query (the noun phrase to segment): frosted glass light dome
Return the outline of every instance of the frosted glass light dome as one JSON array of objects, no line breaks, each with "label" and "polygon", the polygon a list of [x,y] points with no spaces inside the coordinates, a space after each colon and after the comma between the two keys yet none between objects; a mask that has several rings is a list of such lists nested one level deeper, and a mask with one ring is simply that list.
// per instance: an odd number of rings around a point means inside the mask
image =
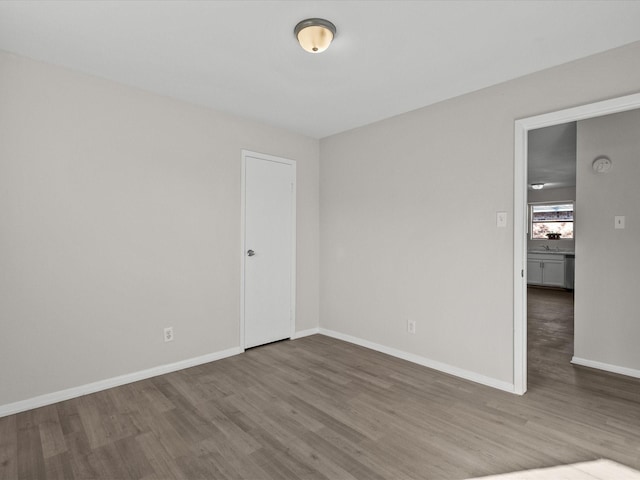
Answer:
[{"label": "frosted glass light dome", "polygon": [[336,32],[336,28],[334,24],[326,20],[318,18],[313,18],[304,20],[298,23],[294,29],[294,33],[302,48],[306,51],[312,53],[320,53],[326,50],[332,42]]}]

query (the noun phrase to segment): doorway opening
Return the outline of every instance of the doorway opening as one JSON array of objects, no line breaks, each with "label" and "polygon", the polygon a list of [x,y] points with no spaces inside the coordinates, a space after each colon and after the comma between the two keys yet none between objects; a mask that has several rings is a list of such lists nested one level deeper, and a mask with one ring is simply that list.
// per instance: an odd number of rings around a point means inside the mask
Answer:
[{"label": "doorway opening", "polygon": [[528,376],[531,384],[541,385],[560,378],[568,380],[572,372],[571,365],[574,341],[574,310],[575,222],[577,146],[577,122],[572,122],[528,131],[527,168],[528,187],[527,192],[528,213],[527,226],[527,322]]},{"label": "doorway opening", "polygon": [[527,351],[527,306],[528,296],[527,285],[528,217],[529,213],[528,202],[528,133],[533,130],[640,108],[640,93],[627,96],[518,120],[515,122],[514,189],[514,347],[514,393],[522,395],[527,391],[527,370],[528,366]]}]

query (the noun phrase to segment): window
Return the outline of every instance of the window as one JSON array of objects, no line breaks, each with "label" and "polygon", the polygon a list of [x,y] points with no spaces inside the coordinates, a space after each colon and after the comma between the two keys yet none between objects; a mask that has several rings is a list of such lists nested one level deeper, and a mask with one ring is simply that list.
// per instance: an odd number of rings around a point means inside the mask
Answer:
[{"label": "window", "polygon": [[531,239],[542,239],[546,240],[558,234],[560,239],[574,239],[574,202],[563,202],[556,203],[530,204]]}]

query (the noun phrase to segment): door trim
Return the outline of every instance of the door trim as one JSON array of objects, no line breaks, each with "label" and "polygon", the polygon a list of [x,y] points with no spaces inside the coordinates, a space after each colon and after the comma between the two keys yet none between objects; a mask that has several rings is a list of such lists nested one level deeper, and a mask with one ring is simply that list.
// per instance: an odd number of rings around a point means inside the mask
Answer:
[{"label": "door trim", "polygon": [[291,315],[290,338],[294,338],[295,334],[296,302],[296,206],[297,184],[296,161],[275,156],[251,151],[243,149],[241,153],[241,247],[240,251],[241,265],[240,306],[240,321],[239,344],[241,349],[245,351],[245,265],[246,259],[245,230],[246,214],[245,210],[246,186],[246,158],[249,157],[267,161],[286,164],[292,167],[292,212],[291,285]]},{"label": "door trim", "polygon": [[521,395],[527,391],[527,287],[526,281],[527,275],[527,186],[527,166],[528,134],[530,130],[617,113],[640,108],[640,93],[621,97],[521,119],[515,121],[514,184],[514,320],[513,328],[514,336],[514,356],[513,361],[514,393]]}]

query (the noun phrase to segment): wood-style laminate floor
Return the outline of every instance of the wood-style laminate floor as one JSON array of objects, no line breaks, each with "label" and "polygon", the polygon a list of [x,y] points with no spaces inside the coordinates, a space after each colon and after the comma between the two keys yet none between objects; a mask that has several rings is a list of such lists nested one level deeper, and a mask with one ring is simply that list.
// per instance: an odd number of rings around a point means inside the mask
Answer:
[{"label": "wood-style laminate floor", "polygon": [[640,470],[640,380],[570,365],[572,320],[571,293],[532,289],[529,294],[530,373],[528,394],[521,397],[469,382],[338,340],[319,335],[264,346],[227,359],[146,380],[0,419],[0,479],[149,479],[156,478],[199,479],[451,479],[471,477],[606,458]]}]

